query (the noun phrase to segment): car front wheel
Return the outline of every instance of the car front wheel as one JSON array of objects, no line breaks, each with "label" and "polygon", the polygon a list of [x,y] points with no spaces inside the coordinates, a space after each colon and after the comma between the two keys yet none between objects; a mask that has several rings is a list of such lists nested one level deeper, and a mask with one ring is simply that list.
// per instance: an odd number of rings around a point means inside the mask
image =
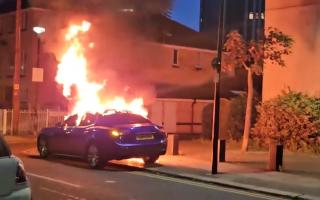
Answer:
[{"label": "car front wheel", "polygon": [[92,143],[88,146],[87,153],[87,161],[90,167],[95,169],[97,168],[101,168],[105,167],[106,163],[105,159],[102,158],[101,154],[97,145],[93,143]]},{"label": "car front wheel", "polygon": [[49,152],[47,142],[44,138],[40,138],[38,142],[38,151],[41,158],[47,158],[49,154]]}]

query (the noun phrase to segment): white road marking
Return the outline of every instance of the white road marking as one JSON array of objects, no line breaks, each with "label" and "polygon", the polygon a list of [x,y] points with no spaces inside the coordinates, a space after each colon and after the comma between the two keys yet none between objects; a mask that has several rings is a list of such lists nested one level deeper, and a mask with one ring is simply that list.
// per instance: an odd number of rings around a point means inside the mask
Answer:
[{"label": "white road marking", "polygon": [[285,198],[280,198],[268,196],[263,194],[255,193],[229,188],[225,188],[221,186],[217,186],[199,182],[197,182],[176,178],[164,176],[153,174],[146,173],[140,172],[128,172],[128,173],[136,175],[159,179],[172,182],[195,186],[204,188],[209,189],[227,192],[237,194],[253,197],[255,197],[268,200],[282,200]]},{"label": "white road marking", "polygon": [[103,182],[107,183],[112,184],[117,182],[113,180],[107,180]]},{"label": "white road marking", "polygon": [[61,180],[49,177],[36,174],[31,173],[27,173],[28,176],[37,178],[42,179],[53,182],[69,186],[77,188],[81,188],[82,186],[80,185],[71,183]]},{"label": "white road marking", "polygon": [[56,194],[66,197],[69,199],[76,200],[86,200],[86,198],[83,198],[79,197],[69,194],[65,193],[55,190],[45,187],[40,187],[40,189],[46,191]]}]

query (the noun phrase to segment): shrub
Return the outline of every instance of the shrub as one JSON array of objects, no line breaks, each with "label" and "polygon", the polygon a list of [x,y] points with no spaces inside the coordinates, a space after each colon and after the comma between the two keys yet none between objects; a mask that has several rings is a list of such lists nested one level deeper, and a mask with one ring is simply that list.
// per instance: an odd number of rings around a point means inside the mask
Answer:
[{"label": "shrub", "polygon": [[293,151],[311,151],[316,153],[320,153],[320,99],[318,98],[308,96],[301,93],[290,91],[284,93],[276,98],[270,100],[262,103],[262,105],[257,107],[259,115],[256,123],[253,129],[253,137],[262,145],[267,145],[269,139],[273,139],[287,148]]}]

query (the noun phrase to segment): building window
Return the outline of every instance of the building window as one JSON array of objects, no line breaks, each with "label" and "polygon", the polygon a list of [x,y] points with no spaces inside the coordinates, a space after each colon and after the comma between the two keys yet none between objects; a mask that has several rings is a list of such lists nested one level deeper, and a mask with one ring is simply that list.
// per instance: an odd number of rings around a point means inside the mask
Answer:
[{"label": "building window", "polygon": [[8,16],[7,26],[8,28],[8,33],[13,33],[15,29],[15,15],[12,15]]},{"label": "building window", "polygon": [[195,66],[195,69],[198,70],[202,70],[203,68],[202,64],[201,63],[201,52],[197,52],[197,62]]},{"label": "building window", "polygon": [[179,65],[178,60],[179,62],[179,54],[178,49],[173,49],[173,64],[172,62],[173,66],[174,67],[178,67]]},{"label": "building window", "polygon": [[13,92],[12,90],[14,89],[10,86],[7,86],[5,89],[5,101],[8,102],[12,102],[12,98]]},{"label": "building window", "polygon": [[3,33],[3,29],[4,27],[3,22],[3,21],[0,17],[0,35],[4,34]]},{"label": "building window", "polygon": [[21,65],[20,72],[20,76],[25,76],[26,67],[27,61],[27,54],[25,50],[22,51],[21,60]]},{"label": "building window", "polygon": [[28,26],[28,17],[27,12],[23,12],[22,14],[21,29],[22,30],[27,30]]},{"label": "building window", "polygon": [[[27,55],[26,51],[23,50],[21,54],[21,63],[20,72],[20,76],[25,76],[27,60]],[[9,57],[9,70],[8,77],[12,77],[14,73],[15,63],[15,56],[14,52],[12,52]]]}]

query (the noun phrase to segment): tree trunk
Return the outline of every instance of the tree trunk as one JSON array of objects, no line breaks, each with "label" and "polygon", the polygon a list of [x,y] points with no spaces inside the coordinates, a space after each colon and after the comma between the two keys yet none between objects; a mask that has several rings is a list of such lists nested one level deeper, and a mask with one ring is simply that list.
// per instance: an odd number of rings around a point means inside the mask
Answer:
[{"label": "tree trunk", "polygon": [[249,136],[251,128],[251,119],[252,111],[253,93],[253,78],[252,69],[250,68],[246,71],[248,71],[247,79],[248,89],[247,100],[246,109],[245,124],[244,129],[242,146],[241,151],[245,152],[248,150]]}]

